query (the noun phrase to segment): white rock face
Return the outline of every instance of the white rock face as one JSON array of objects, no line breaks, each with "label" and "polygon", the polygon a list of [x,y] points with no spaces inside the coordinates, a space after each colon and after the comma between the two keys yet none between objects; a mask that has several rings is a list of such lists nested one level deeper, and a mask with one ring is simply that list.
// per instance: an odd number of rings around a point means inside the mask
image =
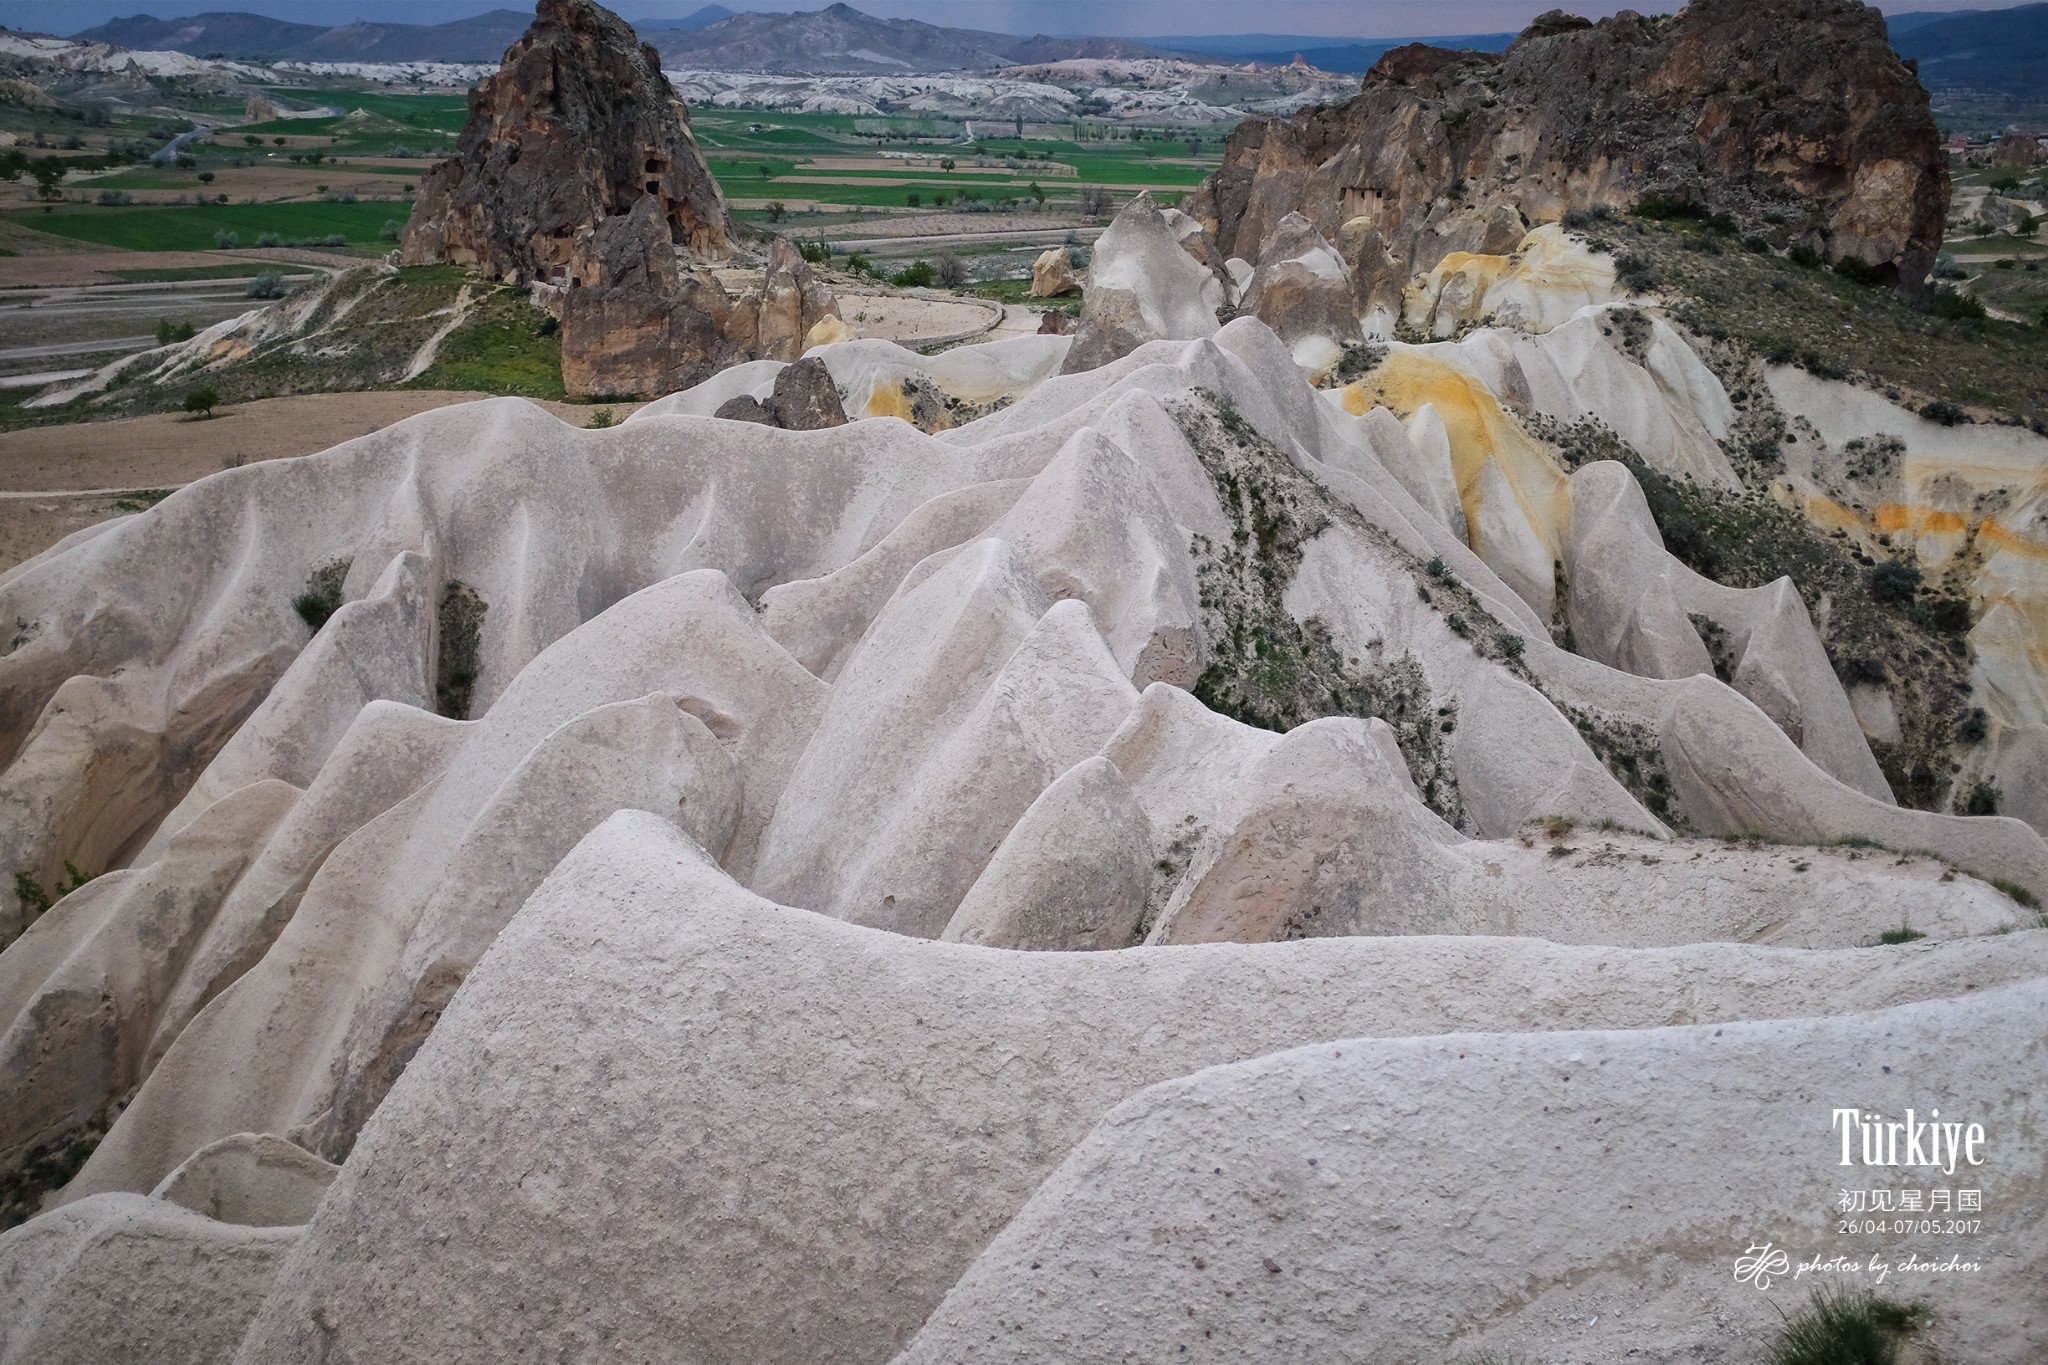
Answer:
[{"label": "white rock face", "polygon": [[[1675,331],[1595,306],[1538,335],[1492,331],[1390,352],[1344,389],[1311,389],[1290,341],[1254,316],[1216,325],[1224,277],[1148,203],[1103,237],[1088,307],[1118,288],[1147,333],[1091,369],[1061,337],[1022,338],[925,358],[868,340],[818,348],[855,421],[792,432],[709,416],[776,373],[743,366],[595,432],[509,399],[439,410],[315,456],[224,471],[0,576],[0,858],[62,898],[0,906],[0,1171],[27,1191],[0,1243],[0,1358],[281,1362],[614,1357],[738,1362],[1124,1358],[1186,1343],[1194,1359],[1341,1359],[1367,1328],[1395,1359],[1546,1351],[1570,1322],[1570,1359],[1686,1358],[1713,1320],[1765,1332],[1808,1286],[1736,1284],[1745,1238],[1830,1247],[1829,1106],[1942,1106],[1991,1128],[1982,1273],[1915,1280],[1942,1358],[2024,1358],[2048,1347],[2025,1268],[2048,1261],[2037,1016],[2048,971],[2048,843],[2026,822],[1897,806],[1862,739],[1885,699],[1845,692],[1793,584],[1734,591],[1677,564],[1626,465],[1565,466],[1535,421],[1601,421],[1668,476],[1729,487],[1727,394]],[[1976,759],[2015,788],[2048,770],[2048,728],[2012,710]],[[313,632],[292,599],[338,583],[341,607]]]},{"label": "white rock face", "polygon": [[1062,368],[1065,374],[1101,366],[1150,341],[1195,339],[1213,334],[1219,327],[1217,312],[1227,301],[1223,282],[1184,245],[1180,231],[1155,206],[1148,191],[1142,191],[1124,206],[1094,245],[1080,322]]}]

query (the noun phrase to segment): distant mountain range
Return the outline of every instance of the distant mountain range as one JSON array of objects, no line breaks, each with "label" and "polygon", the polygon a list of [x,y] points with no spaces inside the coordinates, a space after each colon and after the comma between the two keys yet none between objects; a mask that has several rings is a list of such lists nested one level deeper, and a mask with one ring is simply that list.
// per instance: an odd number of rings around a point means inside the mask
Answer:
[{"label": "distant mountain range", "polygon": [[1129,39],[1028,37],[938,26],[914,20],[877,18],[839,2],[819,11],[787,13],[739,13],[699,29],[651,36],[667,65],[812,74],[898,74],[985,70],[1083,57],[1153,57],[1166,55],[1156,47]]},{"label": "distant mountain range", "polygon": [[1279,64],[1290,63],[1298,53],[1308,64],[1332,72],[1362,74],[1393,48],[1417,41],[1445,47],[1502,52],[1517,35],[1511,32],[1493,33],[1342,42],[1326,36],[1257,34],[1154,37],[1148,40],[1156,47],[1222,61]]},{"label": "distant mountain range", "polygon": [[635,30],[642,33],[670,30],[691,30],[703,28],[732,16],[736,12],[719,4],[709,4],[680,19],[640,19],[630,21]]},{"label": "distant mountain range", "polygon": [[[2048,2],[2008,9],[1934,15],[1900,15],[1891,20],[1893,46],[1905,57],[1917,60],[1922,81],[1931,88],[1967,88],[2039,100],[2048,98]],[[1929,20],[1903,30],[1898,22],[1909,17]]]},{"label": "distant mountain range", "polygon": [[[1030,37],[943,27],[912,20],[876,18],[840,3],[818,11],[791,13],[737,13],[714,3],[680,20],[641,20],[634,25],[671,66],[825,74],[895,74],[982,70],[1082,57],[1165,56],[1158,48],[1129,39]],[[439,25],[353,23],[329,28],[239,12],[210,12],[165,21],[146,15],[113,20],[72,36],[133,49],[172,50],[198,56],[257,61],[442,62],[495,62],[533,20],[530,11],[502,9]]]},{"label": "distant mountain range", "polygon": [[117,19],[74,35],[77,39],[109,43],[132,49],[181,51],[195,56],[257,61],[416,62],[496,62],[533,21],[531,10],[500,9],[439,25],[378,24],[363,22],[323,27],[239,12],[210,12],[165,21],[146,15]]},{"label": "distant mountain range", "polygon": [[[1267,34],[1176,36],[1148,40],[1070,36],[1022,36],[940,26],[913,20],[877,18],[840,3],[821,10],[789,13],[738,13],[713,3],[682,19],[640,20],[635,25],[670,66],[812,74],[902,74],[982,70],[1084,57],[1194,56],[1216,61],[1285,64],[1296,56],[1328,72],[1361,73],[1404,39],[1349,42],[1305,35]],[[165,21],[146,15],[113,20],[73,36],[134,49],[167,50],[227,59],[359,62],[495,62],[532,21],[527,9],[501,9],[438,25],[354,23],[328,28],[239,12],[210,12]],[[2048,2],[2007,9],[1938,12],[1908,11],[1887,17],[1894,47],[1917,62],[1930,87],[1964,87],[2048,99]],[[1499,51],[1515,36],[1494,33],[1423,39],[1441,45]]]}]

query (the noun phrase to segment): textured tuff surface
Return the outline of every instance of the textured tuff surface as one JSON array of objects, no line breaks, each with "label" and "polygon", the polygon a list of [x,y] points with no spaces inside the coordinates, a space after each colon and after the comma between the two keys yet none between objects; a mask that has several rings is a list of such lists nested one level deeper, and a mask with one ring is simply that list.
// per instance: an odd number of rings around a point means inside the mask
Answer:
[{"label": "textured tuff surface", "polygon": [[658,54],[613,13],[587,0],[541,0],[534,25],[506,53],[501,69],[471,92],[469,117],[454,155],[426,176],[402,241],[403,260],[409,264],[445,262],[509,279],[548,278],[569,267],[577,254],[577,235],[650,195],[676,246],[712,259],[727,255],[729,226],[723,199],[690,132],[686,110],[662,74]]},{"label": "textured tuff surface", "polygon": [[[1096,244],[1079,334],[1021,336],[922,356],[886,341],[836,339],[793,249],[726,309],[734,362],[600,430],[509,398],[437,410],[316,455],[225,470],[0,574],[0,869],[100,871],[49,908],[0,902],[0,1166],[22,1225],[0,1233],[0,1362],[578,1360],[1461,1360],[1697,1365],[1754,1357],[1815,1280],[1739,1281],[1736,1261],[1763,1240],[1803,1258],[1958,1254],[1975,1269],[1890,1281],[1932,1311],[1925,1344],[1941,1360],[2034,1358],[2044,1349],[2043,926],[2048,708],[2037,666],[2043,438],[2018,428],[1942,427],[1848,385],[1772,368],[1739,380],[1799,426],[1773,497],[1852,496],[1828,471],[1875,461],[1923,556],[1966,551],[1958,501],[2015,488],[1969,561],[1987,606],[1967,637],[1986,733],[1962,758],[2010,783],[2016,819],[1902,807],[1873,756],[1889,696],[1835,671],[1827,614],[1788,578],[1739,589],[1698,574],[1665,548],[1650,493],[1740,498],[1737,397],[1696,344],[1552,226],[1408,279],[1396,304],[1441,342],[1367,344],[1336,238],[1305,212],[1280,218],[1256,265],[1139,195]],[[1837,1229],[1840,1188],[1897,1184],[1896,1170],[1838,1170],[1829,1111],[1936,1106],[1991,1133],[1983,1168],[1923,1179],[1988,1201],[1970,1233]],[[691,287],[653,197],[591,231],[577,298]],[[293,605],[316,585],[342,603],[317,629]]]},{"label": "textured tuff surface", "polygon": [[1396,309],[1408,278],[1459,252],[1505,255],[1529,228],[1576,208],[1630,206],[1647,193],[1670,193],[1734,217],[1745,231],[1886,268],[1909,290],[1922,285],[1939,247],[1949,195],[1948,172],[1924,87],[1889,47],[1882,15],[1855,0],[1698,0],[1673,16],[1655,19],[1627,11],[1595,24],[1555,12],[1536,21],[1504,55],[1412,46],[1387,54],[1348,104],[1307,109],[1289,120],[1248,120],[1230,136],[1225,162],[1187,205],[1225,254],[1254,261],[1287,215],[1299,212],[1344,253],[1372,306]]}]

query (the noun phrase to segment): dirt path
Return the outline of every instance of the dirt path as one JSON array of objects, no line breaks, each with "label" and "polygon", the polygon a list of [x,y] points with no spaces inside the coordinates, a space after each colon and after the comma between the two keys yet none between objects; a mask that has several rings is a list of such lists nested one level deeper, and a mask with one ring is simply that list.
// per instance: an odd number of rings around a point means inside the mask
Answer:
[{"label": "dirt path", "polygon": [[[81,423],[0,433],[0,571],[9,568],[80,528],[123,513],[115,504],[132,490],[174,488],[238,463],[312,454],[431,409],[486,397],[475,393],[423,390],[304,395],[258,401],[221,409],[213,419],[195,420],[171,413],[100,423]],[[566,422],[586,426],[596,408],[551,402],[541,404]],[[620,420],[641,404],[609,404]]]}]

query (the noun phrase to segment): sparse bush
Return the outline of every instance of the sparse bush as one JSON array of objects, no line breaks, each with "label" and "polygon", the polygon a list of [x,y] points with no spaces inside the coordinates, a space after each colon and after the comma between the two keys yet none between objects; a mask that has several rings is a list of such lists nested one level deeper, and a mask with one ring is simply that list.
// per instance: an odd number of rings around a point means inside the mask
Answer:
[{"label": "sparse bush", "polygon": [[15,891],[23,913],[31,921],[51,909],[52,901],[47,890],[28,872],[17,871],[14,875]]},{"label": "sparse bush", "polygon": [[399,241],[403,230],[403,224],[397,220],[391,220],[387,219],[381,227],[379,234],[381,240],[394,243]]},{"label": "sparse bush", "polygon": [[1890,605],[1902,605],[1912,602],[1917,595],[1923,579],[1922,571],[1905,561],[1892,559],[1876,565],[1871,574],[1871,594],[1876,601]]},{"label": "sparse bush", "polygon": [[916,259],[911,265],[889,277],[889,283],[899,288],[916,287],[928,287],[933,284],[936,274],[935,269],[931,263],[922,259]]},{"label": "sparse bush", "polygon": [[774,223],[782,221],[787,215],[787,205],[781,201],[772,201],[765,206],[764,212],[769,222]]},{"label": "sparse bush", "polygon": [[282,246],[284,241],[277,232],[267,232],[260,235],[257,239],[255,245],[260,248],[272,248]]},{"label": "sparse bush", "polygon": [[212,386],[199,386],[191,390],[185,395],[182,406],[185,412],[203,417],[210,418],[218,401],[217,391]]},{"label": "sparse bush", "polygon": [[1088,186],[1082,188],[1077,195],[1076,206],[1078,212],[1087,216],[1103,216],[1109,211],[1111,200],[1110,192],[1105,188],[1098,186]]},{"label": "sparse bush", "polygon": [[168,319],[160,318],[157,323],[155,333],[157,344],[161,346],[191,339],[195,334],[194,325],[189,319],[174,323]]},{"label": "sparse bush", "polygon": [[814,264],[829,264],[832,256],[831,245],[820,236],[813,242],[798,242],[798,248],[801,256],[806,262]]},{"label": "sparse bush", "polygon": [[277,270],[266,270],[251,279],[245,290],[246,297],[257,299],[279,299],[286,293],[282,272]]},{"label": "sparse bush", "polygon": [[1924,933],[1914,930],[1907,925],[1903,924],[1897,929],[1885,931],[1879,935],[1879,943],[1886,945],[1899,945],[1926,938]]},{"label": "sparse bush", "polygon": [[318,244],[327,247],[341,247],[347,245],[347,237],[340,233],[332,233],[321,238]]},{"label": "sparse bush", "polygon": [[1684,194],[1659,192],[1646,195],[1638,200],[1633,210],[1634,216],[1659,221],[1667,221],[1679,219],[1703,220],[1709,217],[1708,209]]},{"label": "sparse bush", "polygon": [[1770,1358],[1770,1365],[1894,1365],[1901,1342],[1921,1329],[1927,1311],[1919,1305],[1903,1305],[1860,1289],[1815,1289],[1809,1308],[1788,1318]]},{"label": "sparse bush", "polygon": [[1855,283],[1871,286],[1881,286],[1890,283],[1890,271],[1884,265],[1874,265],[1845,254],[1834,263],[1833,269],[1836,274]]},{"label": "sparse bush", "polygon": [[913,191],[906,194],[905,202],[907,207],[919,207],[922,203],[922,197],[919,192]]},{"label": "sparse bush", "polygon": [[343,588],[351,561],[338,559],[316,567],[309,576],[306,590],[292,599],[292,607],[312,631],[318,632],[343,603]]},{"label": "sparse bush", "polygon": [[611,428],[616,425],[616,420],[613,410],[608,407],[601,407],[594,410],[586,424],[586,429],[598,430]]},{"label": "sparse bush", "polygon": [[939,253],[934,266],[934,276],[939,285],[949,288],[957,287],[965,282],[968,274],[965,264],[958,255],[950,251]]},{"label": "sparse bush", "polygon": [[1935,317],[1953,320],[1982,320],[1989,316],[1982,301],[1972,296],[1963,294],[1952,288],[1940,287],[1930,292],[1925,305],[1925,311]]},{"label": "sparse bush", "polygon": [[1995,780],[1987,778],[1975,783],[1960,801],[1960,813],[1971,816],[1990,816],[1998,814],[2002,794]]},{"label": "sparse bush", "polygon": [[1794,245],[1788,252],[1788,258],[1793,264],[1809,269],[1818,269],[1825,265],[1825,260],[1811,245],[1801,242]]},{"label": "sparse bush", "polygon": [[1954,426],[1969,423],[1971,419],[1959,405],[1947,400],[1934,400],[1922,406],[1919,411],[1919,415],[1929,420],[1935,421],[1945,426]]},{"label": "sparse bush", "polygon": [[113,189],[105,189],[98,192],[97,201],[101,206],[125,206],[133,203],[133,196],[125,191]]},{"label": "sparse bush", "polygon": [[232,249],[239,246],[240,240],[238,234],[230,230],[223,229],[215,233],[214,244],[217,249]]},{"label": "sparse bush", "polygon": [[1631,253],[1625,253],[1615,258],[1617,282],[1630,292],[1640,294],[1652,292],[1656,287],[1656,279],[1648,261]]}]

